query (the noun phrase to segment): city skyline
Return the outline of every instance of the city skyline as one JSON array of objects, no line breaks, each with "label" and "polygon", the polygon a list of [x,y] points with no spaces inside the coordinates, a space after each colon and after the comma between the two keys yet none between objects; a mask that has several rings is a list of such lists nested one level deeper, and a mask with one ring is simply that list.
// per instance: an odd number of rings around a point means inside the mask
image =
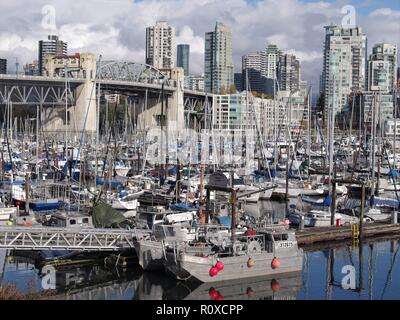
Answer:
[{"label": "city skyline", "polygon": [[[357,14],[357,25],[361,26],[368,39],[368,56],[371,52],[373,44],[382,42],[393,43],[399,47],[399,39],[396,35],[396,30],[400,31],[399,21],[400,15],[400,6],[397,1],[308,1],[290,0],[278,1],[273,0],[255,1],[245,1],[241,0],[225,1],[202,0],[195,3],[191,1],[137,1],[119,0],[116,7],[111,1],[90,0],[82,4],[66,4],[61,1],[37,1],[33,7],[30,2],[22,0],[0,4],[6,17],[0,22],[1,29],[14,31],[0,33],[0,57],[8,59],[9,71],[15,70],[14,62],[17,57],[20,64],[30,63],[37,57],[37,42],[50,34],[57,34],[68,43],[70,52],[93,52],[109,59],[126,59],[143,63],[145,55],[145,39],[146,27],[154,25],[157,20],[165,20],[176,29],[176,43],[188,43],[191,48],[191,74],[200,74],[204,72],[204,37],[206,32],[212,29],[216,21],[220,21],[232,28],[233,42],[233,55],[235,72],[241,71],[241,57],[248,53],[262,50],[269,44],[276,44],[282,51],[295,54],[301,62],[303,78],[316,88],[322,68],[324,33],[323,25],[340,24],[344,16],[341,12],[343,5],[354,4]],[[42,6],[53,5],[57,13],[62,12],[56,16],[57,30],[42,29]],[[23,6],[27,13],[22,17],[17,9]],[[90,12],[89,6],[97,6],[95,15]]]}]

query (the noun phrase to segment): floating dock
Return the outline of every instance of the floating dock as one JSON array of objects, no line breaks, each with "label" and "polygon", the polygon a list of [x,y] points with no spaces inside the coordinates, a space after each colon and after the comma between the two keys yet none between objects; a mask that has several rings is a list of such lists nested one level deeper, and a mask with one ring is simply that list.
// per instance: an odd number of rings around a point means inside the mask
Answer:
[{"label": "floating dock", "polygon": [[[317,227],[307,228],[303,230],[296,232],[296,237],[299,245],[307,245],[316,243],[329,242],[333,242],[347,240],[358,239],[358,234],[355,234],[354,228],[351,226],[343,226],[341,227],[329,226],[327,227]],[[376,222],[374,223],[367,223],[363,225],[363,238],[367,238],[372,237],[388,235],[400,235],[400,224],[396,224],[380,223]]]}]

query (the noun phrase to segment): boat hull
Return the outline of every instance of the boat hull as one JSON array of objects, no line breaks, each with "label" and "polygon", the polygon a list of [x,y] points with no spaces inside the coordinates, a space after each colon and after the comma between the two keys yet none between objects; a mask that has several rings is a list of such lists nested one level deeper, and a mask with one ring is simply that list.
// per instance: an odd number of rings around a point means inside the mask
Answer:
[{"label": "boat hull", "polygon": [[[248,262],[251,256],[245,255],[226,257],[221,257],[219,260],[224,263],[224,269],[218,273],[218,275],[213,277],[209,275],[210,269],[214,264],[212,258],[207,258],[183,255],[175,262],[166,262],[166,271],[179,280],[186,280],[191,279],[206,283],[225,281],[240,279],[261,277],[298,272],[302,270],[303,260],[303,253],[300,248],[296,251],[292,250],[279,254],[263,252],[259,254],[252,255],[251,258],[254,262],[254,266],[249,267]],[[274,269],[271,264],[272,261],[275,257],[280,260],[281,264],[279,268]]]}]

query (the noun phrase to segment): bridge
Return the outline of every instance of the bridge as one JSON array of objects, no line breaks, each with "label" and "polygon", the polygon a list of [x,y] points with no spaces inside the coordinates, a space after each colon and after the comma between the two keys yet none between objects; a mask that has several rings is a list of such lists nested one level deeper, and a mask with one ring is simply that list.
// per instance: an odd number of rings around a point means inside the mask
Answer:
[{"label": "bridge", "polygon": [[[7,107],[40,108],[42,126],[46,127],[44,131],[59,131],[64,132],[66,125],[70,131],[86,132],[93,133],[96,129],[97,97],[99,86],[101,97],[117,94],[123,96],[126,100],[125,105],[130,101],[134,101],[138,126],[142,125],[142,129],[150,128],[158,125],[156,120],[163,112],[167,119],[171,119],[190,126],[194,122],[200,123],[204,117],[205,109],[211,110],[207,105],[212,105],[212,97],[203,92],[191,91],[184,88],[184,79],[183,70],[179,68],[172,69],[169,76],[153,67],[148,65],[127,61],[103,61],[97,63],[96,72],[67,72],[68,76],[52,69],[49,76],[0,75],[0,105]],[[70,124],[65,117],[66,113],[61,111],[67,107],[70,114]],[[103,98],[101,108],[106,107]]]}]

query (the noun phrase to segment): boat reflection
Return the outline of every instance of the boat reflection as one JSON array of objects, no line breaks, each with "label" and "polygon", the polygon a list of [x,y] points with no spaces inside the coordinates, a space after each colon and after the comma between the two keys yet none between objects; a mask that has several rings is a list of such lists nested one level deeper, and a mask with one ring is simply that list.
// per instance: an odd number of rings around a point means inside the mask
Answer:
[{"label": "boat reflection", "polygon": [[179,282],[160,273],[144,272],[139,269],[121,273],[116,269],[112,270],[99,266],[85,266],[70,268],[56,268],[56,295],[49,298],[59,300],[295,300],[302,285],[302,274],[299,272],[274,278],[258,278],[207,284],[192,282]]},{"label": "boat reflection", "polygon": [[269,277],[258,278],[230,281],[225,281],[217,283],[207,283],[199,284],[184,282],[177,283],[176,287],[165,293],[163,298],[166,300],[295,300],[302,286],[302,272],[297,272],[290,274],[284,275],[273,278]]}]

